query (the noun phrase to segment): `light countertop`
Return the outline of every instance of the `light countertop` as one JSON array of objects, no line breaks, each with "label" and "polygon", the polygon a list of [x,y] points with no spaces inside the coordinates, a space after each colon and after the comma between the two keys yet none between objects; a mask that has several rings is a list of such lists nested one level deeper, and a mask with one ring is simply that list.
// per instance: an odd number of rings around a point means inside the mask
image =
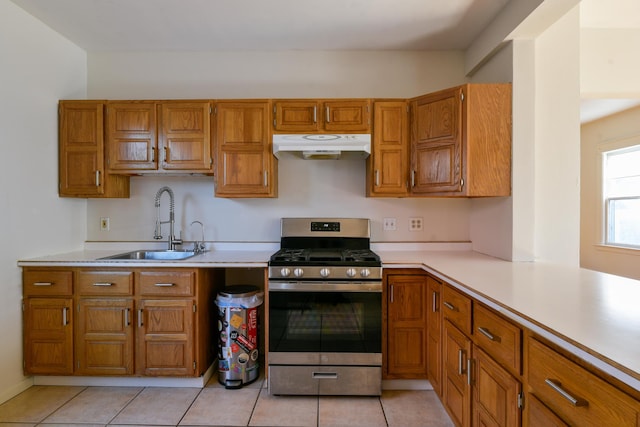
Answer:
[{"label": "light countertop", "polygon": [[[509,262],[467,250],[394,250],[386,250],[383,244],[373,248],[382,258],[384,268],[421,268],[443,279],[510,318],[544,336],[634,388],[640,391],[640,285],[639,281],[570,266],[538,262]],[[92,249],[18,261],[19,266],[116,267],[176,267],[267,268],[269,258],[278,248],[272,245],[245,245],[235,247],[231,250],[213,250],[182,261],[117,261],[96,259],[126,251],[112,248]]]}]

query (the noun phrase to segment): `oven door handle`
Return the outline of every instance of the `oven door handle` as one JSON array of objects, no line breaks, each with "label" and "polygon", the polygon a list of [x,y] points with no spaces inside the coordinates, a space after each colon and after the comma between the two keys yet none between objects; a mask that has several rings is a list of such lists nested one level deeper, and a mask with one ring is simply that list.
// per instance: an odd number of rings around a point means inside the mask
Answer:
[{"label": "oven door handle", "polygon": [[382,281],[360,282],[308,282],[300,281],[292,282],[268,281],[268,290],[275,292],[287,292],[291,291],[306,292],[353,292],[382,293]]}]

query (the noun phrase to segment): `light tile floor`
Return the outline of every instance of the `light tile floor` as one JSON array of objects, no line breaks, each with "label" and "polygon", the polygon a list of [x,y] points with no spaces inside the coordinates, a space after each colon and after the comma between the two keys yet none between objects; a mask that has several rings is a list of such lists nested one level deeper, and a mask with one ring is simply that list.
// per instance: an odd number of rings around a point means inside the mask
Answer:
[{"label": "light tile floor", "polygon": [[215,376],[205,388],[104,387],[34,386],[0,406],[0,427],[62,426],[101,427],[112,425],[123,427],[189,426],[318,426],[322,427],[339,426],[443,427],[453,425],[433,391],[384,391],[381,397],[335,397],[277,396],[269,395],[264,380],[260,379],[254,383],[237,390],[228,390],[221,386]]}]

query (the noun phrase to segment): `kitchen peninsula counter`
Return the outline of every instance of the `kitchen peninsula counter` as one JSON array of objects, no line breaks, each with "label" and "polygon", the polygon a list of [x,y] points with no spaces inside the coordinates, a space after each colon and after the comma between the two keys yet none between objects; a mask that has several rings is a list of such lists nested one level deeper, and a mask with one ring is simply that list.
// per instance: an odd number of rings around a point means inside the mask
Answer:
[{"label": "kitchen peninsula counter", "polygon": [[[540,262],[509,262],[468,250],[395,250],[402,245],[396,244],[390,249],[385,248],[385,244],[374,244],[373,249],[381,256],[384,268],[420,268],[444,280],[524,326],[548,339],[640,392],[640,310],[637,305],[640,300],[640,281],[570,266]],[[121,261],[96,259],[128,250],[93,249],[18,261],[18,266],[25,267],[175,267],[220,268],[267,268],[269,256],[277,250],[277,243],[269,246],[248,246],[248,250],[213,250],[182,261]]]}]

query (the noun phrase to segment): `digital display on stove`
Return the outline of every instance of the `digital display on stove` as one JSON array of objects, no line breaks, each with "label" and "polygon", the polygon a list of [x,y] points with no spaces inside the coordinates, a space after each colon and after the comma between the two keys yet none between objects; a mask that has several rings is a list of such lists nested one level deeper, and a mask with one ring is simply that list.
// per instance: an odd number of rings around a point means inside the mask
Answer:
[{"label": "digital display on stove", "polygon": [[340,222],[311,222],[311,231],[321,231],[336,232],[340,232]]}]

